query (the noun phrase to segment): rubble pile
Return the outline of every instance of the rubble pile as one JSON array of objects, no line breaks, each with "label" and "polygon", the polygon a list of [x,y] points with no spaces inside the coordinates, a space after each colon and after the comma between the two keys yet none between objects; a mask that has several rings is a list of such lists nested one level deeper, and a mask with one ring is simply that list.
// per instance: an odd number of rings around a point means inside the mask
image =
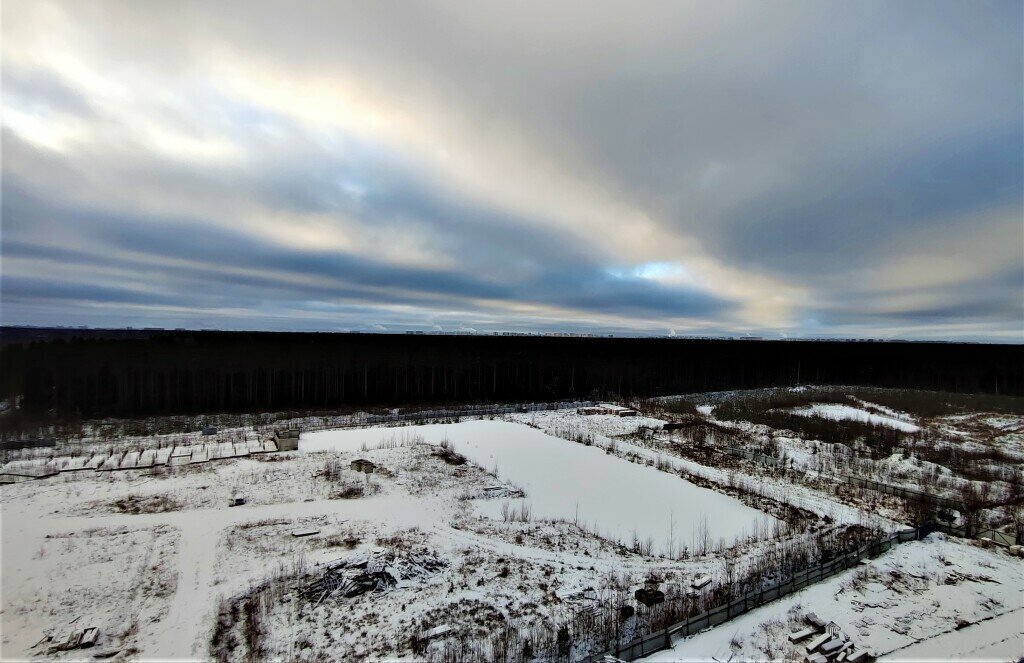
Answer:
[{"label": "rubble pile", "polygon": [[371,591],[384,591],[395,586],[406,587],[416,580],[428,577],[447,567],[448,563],[430,551],[391,551],[384,550],[333,562],[326,566],[321,575],[302,590],[302,596],[319,604],[329,596],[353,598]]}]

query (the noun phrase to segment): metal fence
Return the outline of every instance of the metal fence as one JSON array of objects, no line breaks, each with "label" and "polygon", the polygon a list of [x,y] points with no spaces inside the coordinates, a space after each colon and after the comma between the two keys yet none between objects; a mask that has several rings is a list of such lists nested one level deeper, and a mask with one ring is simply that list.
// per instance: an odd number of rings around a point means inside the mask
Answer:
[{"label": "metal fence", "polygon": [[766,585],[759,589],[713,607],[705,612],[612,649],[586,658],[589,663],[596,663],[606,656],[614,656],[625,661],[632,661],[670,647],[679,640],[740,616],[756,608],[794,593],[814,584],[833,577],[857,565],[863,560],[874,558],[891,549],[900,543],[916,540],[935,530],[944,530],[944,527],[930,524],[895,533],[824,563],[802,570],[783,580]]},{"label": "metal fence", "polygon": [[[556,402],[491,405],[473,405],[456,408],[433,409],[382,415],[368,414],[338,417],[312,417],[296,425],[304,431],[344,428],[351,428],[385,424],[445,420],[467,417],[486,416],[577,408],[593,406],[593,401],[561,401]],[[268,428],[279,428],[289,424],[285,421],[269,424]]]},{"label": "metal fence", "polygon": [[963,538],[972,538],[982,540],[986,540],[994,544],[1006,547],[1022,543],[1018,539],[1015,534],[999,531],[985,527],[978,527],[969,529],[965,526],[955,526],[942,523],[930,523],[926,525],[931,527],[932,531],[937,531]]}]

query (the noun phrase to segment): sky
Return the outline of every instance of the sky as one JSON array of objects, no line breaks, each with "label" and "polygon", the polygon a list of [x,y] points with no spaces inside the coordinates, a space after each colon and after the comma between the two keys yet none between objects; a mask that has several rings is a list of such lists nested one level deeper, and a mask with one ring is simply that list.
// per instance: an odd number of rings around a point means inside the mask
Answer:
[{"label": "sky", "polygon": [[2,216],[0,220],[0,324],[279,330],[576,332],[627,335],[818,337],[1024,342],[1024,2],[607,2],[347,2],[5,0],[2,5]]}]

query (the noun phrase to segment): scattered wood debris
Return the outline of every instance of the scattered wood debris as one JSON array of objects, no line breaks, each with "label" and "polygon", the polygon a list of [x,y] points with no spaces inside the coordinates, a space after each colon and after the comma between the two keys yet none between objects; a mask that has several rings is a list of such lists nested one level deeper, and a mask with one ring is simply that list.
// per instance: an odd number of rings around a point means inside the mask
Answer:
[{"label": "scattered wood debris", "polygon": [[321,576],[305,587],[301,592],[305,598],[319,603],[331,596],[353,598],[370,591],[384,591],[395,586],[407,586],[409,580],[427,577],[447,567],[448,563],[430,552],[414,552],[406,554],[390,553],[386,551],[379,551],[368,556],[357,557],[335,562],[326,567]]}]

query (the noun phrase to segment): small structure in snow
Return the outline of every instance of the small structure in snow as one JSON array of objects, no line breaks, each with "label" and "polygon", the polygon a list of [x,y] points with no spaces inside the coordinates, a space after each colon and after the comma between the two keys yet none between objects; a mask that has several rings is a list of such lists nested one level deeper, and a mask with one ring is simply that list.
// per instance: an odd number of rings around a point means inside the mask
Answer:
[{"label": "small structure in snow", "polygon": [[806,647],[806,651],[809,653],[816,651],[820,647],[827,642],[834,638],[829,634],[825,633],[819,635],[809,642]]},{"label": "small structure in snow", "polygon": [[801,630],[792,632],[788,635],[790,642],[795,643],[799,642],[814,634],[816,632],[810,628],[806,628]]},{"label": "small structure in snow", "polygon": [[813,612],[807,612],[804,617],[805,622],[806,622],[815,628],[820,631],[825,629],[827,623],[819,617]]},{"label": "small structure in snow", "polygon": [[[88,627],[86,628],[72,628],[67,631],[53,644],[48,647],[47,653],[51,654],[60,651],[66,651],[75,649],[92,647],[97,643],[99,636],[99,629],[95,627]],[[54,642],[52,637],[47,640]]]},{"label": "small structure in snow", "polygon": [[351,470],[368,474],[374,473],[376,467],[374,463],[365,459],[356,459],[351,462],[350,466]]},{"label": "small structure in snow", "polygon": [[296,451],[298,447],[300,432],[297,428],[289,428],[275,431],[274,438],[278,451]]},{"label": "small structure in snow", "polygon": [[238,492],[234,493],[229,501],[229,507],[244,505],[246,501],[246,499],[243,493]]},{"label": "small structure in snow", "polygon": [[321,531],[319,529],[311,528],[301,528],[290,531],[293,537],[305,537],[314,535],[319,533]]},{"label": "small structure in snow", "polygon": [[846,661],[857,663],[868,663],[874,660],[873,654],[869,651],[865,649],[861,649],[849,655],[846,659]]},{"label": "small structure in snow", "polygon": [[702,575],[704,576],[699,576],[692,581],[691,586],[694,589],[698,590],[702,589],[711,583],[712,578],[708,575]]},{"label": "small structure in snow", "polygon": [[85,629],[79,642],[79,647],[86,648],[94,646],[97,642],[99,635],[99,629],[95,627],[90,627]]},{"label": "small structure in snow", "polygon": [[665,602],[665,596],[663,592],[659,590],[642,588],[635,591],[634,596],[637,601],[648,607]]},{"label": "small structure in snow", "polygon": [[217,432],[217,428],[213,426],[205,426],[202,430],[202,435],[207,436],[215,435]]},{"label": "small structure in snow", "polygon": [[838,652],[844,643],[843,639],[832,636],[831,639],[820,645],[820,652],[828,656]]}]

